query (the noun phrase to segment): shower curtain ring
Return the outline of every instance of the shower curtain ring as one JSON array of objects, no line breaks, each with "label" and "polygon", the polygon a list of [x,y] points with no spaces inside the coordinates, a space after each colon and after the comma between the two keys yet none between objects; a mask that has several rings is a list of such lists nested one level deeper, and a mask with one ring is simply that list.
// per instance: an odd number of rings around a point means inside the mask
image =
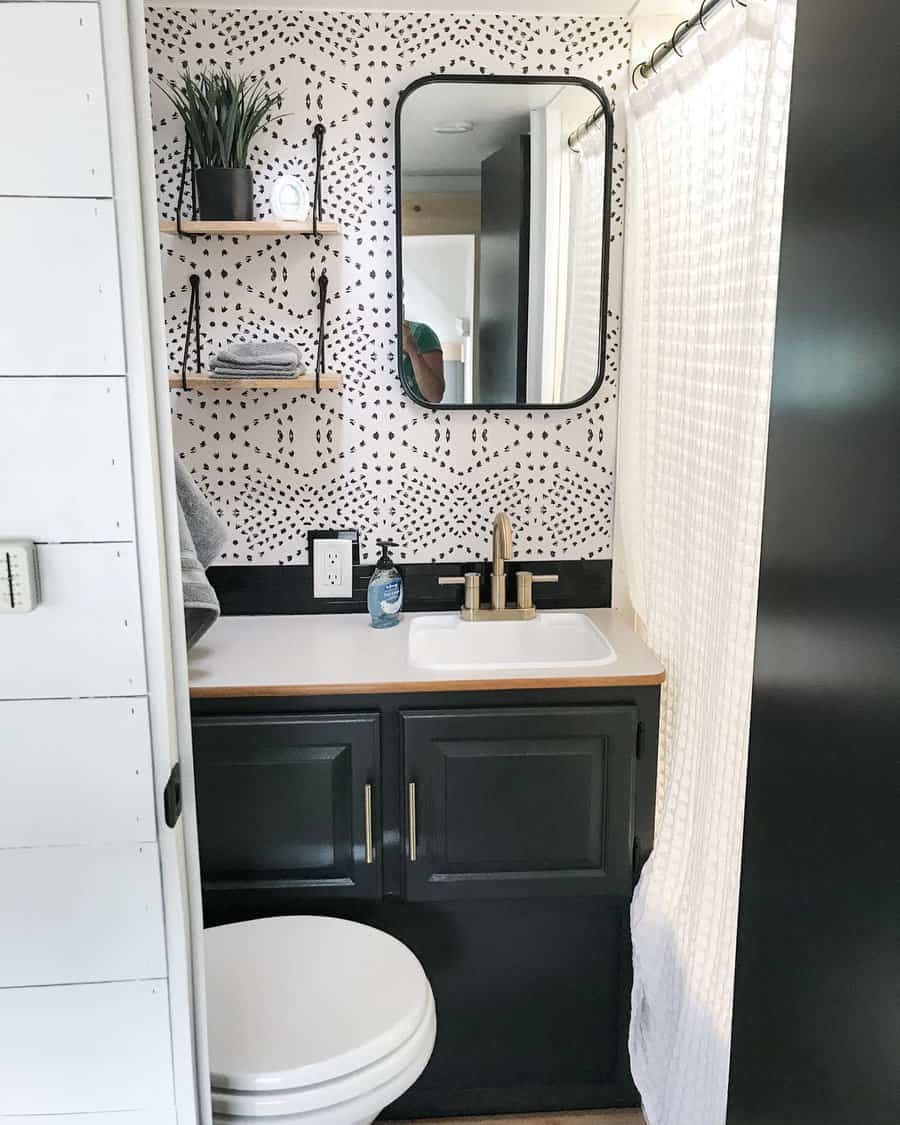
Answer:
[{"label": "shower curtain ring", "polygon": [[715,2],[715,0],[702,0],[698,14],[698,18],[699,24],[704,31],[708,29],[704,21],[705,20],[706,10],[709,4]]},{"label": "shower curtain ring", "polygon": [[[683,52],[679,49],[678,44],[687,32],[690,25],[690,20],[683,20],[675,27],[670,41],[672,50],[680,57],[684,57]],[[679,36],[680,29],[684,30]]]},{"label": "shower curtain ring", "polygon": [[645,71],[646,63],[641,62],[637,64],[633,70],[631,79],[633,88],[637,91],[639,88],[635,79],[637,74],[640,73],[642,78],[646,78]]},{"label": "shower curtain ring", "polygon": [[665,43],[660,43],[652,50],[649,60],[649,65],[654,75],[658,73],[655,64],[655,55],[660,49],[664,49],[668,45]]}]

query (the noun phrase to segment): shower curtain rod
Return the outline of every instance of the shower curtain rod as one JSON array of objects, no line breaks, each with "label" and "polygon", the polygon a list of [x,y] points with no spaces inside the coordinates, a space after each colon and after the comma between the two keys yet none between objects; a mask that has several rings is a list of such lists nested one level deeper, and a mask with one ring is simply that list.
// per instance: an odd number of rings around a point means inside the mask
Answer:
[{"label": "shower curtain rod", "polygon": [[596,124],[600,120],[604,118],[605,112],[605,107],[601,105],[580,125],[569,134],[567,142],[570,149],[578,153],[580,143]]},{"label": "shower curtain rod", "polygon": [[[674,29],[670,38],[655,47],[648,60],[638,64],[632,73],[632,84],[637,90],[636,75],[646,80],[657,73],[656,64],[660,62],[672,52],[680,56],[679,43],[692,31],[698,27],[702,30],[707,30],[706,19],[726,2],[726,0],[703,0],[697,13],[693,16],[680,22]],[[728,0],[733,8],[736,4],[742,7],[747,7],[747,0]]]},{"label": "shower curtain rod", "polygon": [[[681,55],[679,44],[694,28],[707,29],[706,21],[709,16],[726,2],[726,0],[702,0],[699,10],[691,17],[680,22],[674,29],[670,39],[658,44],[651,53],[649,59],[637,65],[632,73],[632,83],[637,90],[636,78],[638,74],[646,80],[656,73],[656,64],[661,61],[671,52]],[[603,117],[603,107],[599,107],[592,115],[572,132],[568,138],[568,147],[577,153],[579,144],[595,125]],[[732,7],[736,5],[746,8],[748,0],[728,0]]]}]

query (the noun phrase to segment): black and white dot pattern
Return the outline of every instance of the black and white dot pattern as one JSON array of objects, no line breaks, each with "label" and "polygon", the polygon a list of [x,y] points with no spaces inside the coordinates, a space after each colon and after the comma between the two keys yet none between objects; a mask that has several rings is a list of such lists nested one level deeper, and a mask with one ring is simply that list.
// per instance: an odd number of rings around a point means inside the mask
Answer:
[{"label": "black and white dot pattern", "polygon": [[[434,412],[414,405],[401,391],[395,360],[394,112],[399,91],[429,72],[582,75],[603,86],[613,105],[626,88],[630,29],[626,20],[601,17],[175,9],[156,6],[147,10],[146,32],[153,79],[223,63],[266,78],[284,94],[283,119],[266,129],[251,153],[258,217],[268,216],[270,184],[281,173],[297,174],[312,186],[314,162],[313,126],[320,120],[327,126],[323,184],[325,216],[341,221],[345,236],[316,242],[304,237],[162,239],[166,318],[170,365],[178,371],[187,311],[189,273],[200,274],[204,365],[224,342],[239,339],[291,338],[313,366],[316,342],[316,279],[323,266],[329,275],[327,367],[344,375],[344,388],[315,395],[285,391],[172,392],[175,447],[229,526],[231,541],[222,563],[306,563],[306,533],[310,528],[357,527],[365,561],[375,557],[374,538],[390,534],[403,545],[397,556],[410,562],[485,558],[493,513],[504,508],[512,519],[520,557],[583,559],[611,556],[624,181],[623,126],[618,122],[614,162],[611,266],[606,379],[595,399],[573,411]],[[183,138],[166,98],[154,88],[153,109],[161,216],[174,219]]]}]

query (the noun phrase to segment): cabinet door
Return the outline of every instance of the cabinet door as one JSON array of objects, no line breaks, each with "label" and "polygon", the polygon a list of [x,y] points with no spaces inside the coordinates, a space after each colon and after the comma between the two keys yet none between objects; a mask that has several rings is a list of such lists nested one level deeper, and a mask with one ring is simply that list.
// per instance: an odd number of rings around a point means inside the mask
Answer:
[{"label": "cabinet door", "polygon": [[632,889],[634,770],[637,742],[637,708],[629,706],[550,707],[501,709],[443,710],[402,713],[406,791],[406,898],[416,900],[579,894],[630,894]]},{"label": "cabinet door", "polygon": [[379,719],[375,713],[294,716],[211,717],[194,719],[194,748],[201,872],[205,891],[290,890],[317,897],[370,897],[380,895],[379,798]]}]

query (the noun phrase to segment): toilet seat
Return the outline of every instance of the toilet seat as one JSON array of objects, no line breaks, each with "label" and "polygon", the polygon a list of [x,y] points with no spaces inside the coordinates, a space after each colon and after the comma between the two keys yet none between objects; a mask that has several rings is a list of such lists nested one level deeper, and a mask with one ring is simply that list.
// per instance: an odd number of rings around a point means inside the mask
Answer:
[{"label": "toilet seat", "polygon": [[233,924],[206,931],[206,981],[212,1094],[215,1119],[235,1124],[264,1118],[315,1125],[348,1125],[372,1117],[409,1087],[425,1066],[433,1048],[436,1027],[433,997],[426,976],[414,954],[395,939],[375,929],[339,919],[316,917],[281,917]]},{"label": "toilet seat", "polygon": [[433,1000],[421,1026],[408,1042],[385,1058],[346,1077],[304,1088],[265,1092],[246,1093],[234,1090],[212,1089],[212,1107],[217,1120],[251,1120],[288,1117],[292,1123],[302,1121],[304,1125],[348,1125],[378,1114],[382,1108],[408,1089],[423,1070],[431,1055],[435,1040],[436,1024]]}]

